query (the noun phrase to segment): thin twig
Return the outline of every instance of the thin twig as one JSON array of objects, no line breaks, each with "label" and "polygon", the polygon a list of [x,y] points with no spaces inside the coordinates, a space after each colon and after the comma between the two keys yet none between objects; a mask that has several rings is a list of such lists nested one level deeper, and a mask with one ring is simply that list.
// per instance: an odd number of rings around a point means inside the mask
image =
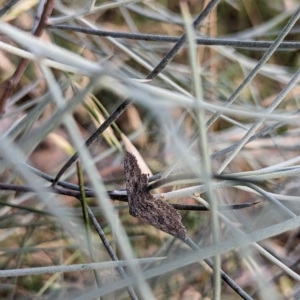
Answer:
[{"label": "thin twig", "polygon": [[[80,196],[80,192],[77,190],[70,190],[64,189],[57,187],[50,187],[46,186],[44,187],[40,187],[42,190],[48,193],[54,193],[60,195],[68,196],[73,197],[78,199]],[[0,190],[5,191],[13,191],[21,193],[22,192],[35,192],[34,187],[26,185],[18,185],[12,184],[0,183]],[[256,201],[252,202],[247,202],[240,204],[222,205],[218,206],[218,210],[235,210],[247,208],[259,203],[261,201]],[[202,205],[191,205],[170,203],[169,204],[178,210],[205,211],[209,211],[209,209]],[[124,202],[128,202],[126,193],[122,195],[118,194],[113,191],[112,192],[108,191],[107,193],[111,200],[116,200]],[[93,190],[86,190],[85,193],[86,197],[92,198],[97,197]],[[16,208],[23,209],[29,209],[18,205],[7,203],[0,203],[1,204]],[[41,213],[37,210],[31,209],[32,212]]]},{"label": "thin twig", "polygon": [[[53,274],[58,273],[71,272],[91,270],[101,270],[113,268],[117,266],[127,267],[131,264],[135,264],[139,265],[144,264],[154,263],[165,259],[165,257],[158,257],[154,258],[144,258],[129,260],[116,261],[116,262],[112,261],[82,264],[64,265],[50,266],[44,267],[24,268],[4,270],[0,270],[0,278],[10,277],[29,276],[36,275]],[[24,251],[29,247],[21,249]],[[46,250],[50,250],[48,246]],[[43,250],[39,247],[39,251]]]},{"label": "thin twig", "polygon": [[9,0],[0,10],[0,17],[2,16],[11,8],[18,2],[20,1],[18,0]]},{"label": "thin twig", "polygon": [[[152,183],[148,184],[148,189],[150,190],[158,188],[165,185],[177,185],[178,183],[185,184],[183,183],[198,185],[206,181],[203,177],[198,178],[195,174],[191,173],[181,173],[179,174],[169,175],[168,177],[159,179]],[[256,184],[263,184],[263,182],[262,181],[255,178],[233,176],[224,174],[213,174],[210,179],[227,180],[232,180],[237,181],[244,182],[248,183],[249,182]]]},{"label": "thin twig", "polygon": [[[161,35],[153,34],[133,33],[101,30],[75,26],[66,25],[62,24],[63,25],[53,25],[49,26],[49,28],[73,31],[78,32],[104,37],[123,38],[133,40],[143,41],[160,42],[175,43],[179,41],[180,37],[174,36]],[[238,39],[218,38],[212,38],[196,37],[195,41],[197,45],[216,46],[227,46],[237,48],[243,48],[255,50],[259,50],[259,51],[268,49],[273,43],[273,41],[262,41],[242,40]],[[300,49],[300,42],[282,42],[275,51],[282,50],[295,50]]]},{"label": "thin twig", "polygon": [[[91,262],[94,263],[95,261],[92,238],[91,230],[89,220],[87,207],[88,207],[85,194],[84,183],[82,167],[81,166],[80,161],[77,161],[77,173],[80,190],[80,195],[79,197],[82,208],[82,211],[85,228],[86,235]],[[99,273],[95,270],[93,270],[94,275],[97,288],[101,287],[101,283]],[[97,299],[101,300],[100,298]]]},{"label": "thin twig", "polygon": [[[103,244],[112,260],[115,261],[119,261],[119,260],[114,251],[112,247],[106,237],[100,225],[94,215],[91,209],[87,206],[89,216],[101,240],[102,240]],[[133,289],[132,286],[127,286],[126,288],[132,300],[133,299],[138,300],[138,298]],[[119,265],[116,267],[122,279],[126,278],[127,276],[122,266]]]}]

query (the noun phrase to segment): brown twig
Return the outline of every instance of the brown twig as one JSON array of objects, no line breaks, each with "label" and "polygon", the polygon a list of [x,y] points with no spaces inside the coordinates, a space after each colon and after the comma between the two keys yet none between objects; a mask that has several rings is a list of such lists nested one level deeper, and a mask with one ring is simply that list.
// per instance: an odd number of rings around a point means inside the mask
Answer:
[{"label": "brown twig", "polygon": [[[0,116],[4,114],[5,112],[5,108],[8,100],[11,96],[16,86],[19,82],[21,77],[25,70],[28,64],[29,60],[24,58],[22,59],[21,59],[14,73],[11,78],[6,81],[2,84],[4,92],[3,93],[0,100]],[[47,25],[47,22],[52,12],[54,4],[54,0],[48,0],[45,5],[44,8],[40,21],[36,29],[33,34],[34,36],[39,37],[41,36],[44,30]]]}]

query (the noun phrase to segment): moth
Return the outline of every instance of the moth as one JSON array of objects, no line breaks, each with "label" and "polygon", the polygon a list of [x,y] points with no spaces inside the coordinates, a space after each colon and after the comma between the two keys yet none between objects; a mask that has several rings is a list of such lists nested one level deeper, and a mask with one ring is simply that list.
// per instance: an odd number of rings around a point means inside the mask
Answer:
[{"label": "moth", "polygon": [[158,229],[172,235],[185,241],[187,237],[186,230],[182,223],[181,216],[177,210],[167,203],[159,199],[154,198],[152,194],[147,190],[148,178],[146,174],[142,174],[141,169],[140,169],[136,158],[132,153],[126,152],[124,160],[124,169],[129,210],[130,215],[137,218],[142,221],[153,226]]}]

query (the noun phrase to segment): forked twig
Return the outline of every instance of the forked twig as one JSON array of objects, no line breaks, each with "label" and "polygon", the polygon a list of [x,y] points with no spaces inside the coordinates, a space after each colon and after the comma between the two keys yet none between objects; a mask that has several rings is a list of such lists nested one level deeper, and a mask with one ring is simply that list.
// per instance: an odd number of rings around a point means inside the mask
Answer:
[{"label": "forked twig", "polygon": [[[138,165],[136,157],[132,153],[126,152],[124,160],[124,169],[129,208],[129,213],[133,216],[156,228],[172,235],[180,239],[195,251],[201,251],[201,249],[187,236],[185,227],[182,223],[181,216],[171,205],[159,199],[154,198],[147,188],[147,175],[142,173]],[[252,299],[249,295],[230,278],[225,272],[221,270],[221,278],[244,299]],[[211,259],[204,259],[205,263],[211,268],[214,268],[213,263]]]}]

